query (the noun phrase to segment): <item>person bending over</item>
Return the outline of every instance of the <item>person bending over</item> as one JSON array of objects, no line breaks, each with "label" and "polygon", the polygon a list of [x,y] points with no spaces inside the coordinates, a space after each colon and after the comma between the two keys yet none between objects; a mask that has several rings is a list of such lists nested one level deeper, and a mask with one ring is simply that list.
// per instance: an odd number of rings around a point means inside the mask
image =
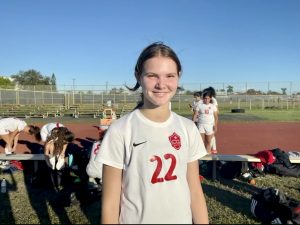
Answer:
[{"label": "person bending over", "polygon": [[31,135],[34,135],[36,140],[40,141],[41,137],[40,136],[40,128],[36,126],[31,125],[27,125],[27,123],[23,120],[16,118],[2,118],[4,119],[0,119],[0,138],[4,140],[5,144],[5,154],[7,155],[14,154],[16,150],[18,144],[19,136],[21,132],[27,133]]},{"label": "person bending over", "polygon": [[[65,164],[65,155],[68,144],[74,140],[74,134],[65,127],[63,125],[61,126],[57,126],[52,128],[50,132],[50,133],[46,138],[46,142],[45,140],[45,136],[41,134],[42,138],[42,139],[45,143],[44,148],[44,153],[46,157],[46,161],[50,167],[54,170],[55,169],[60,170]],[[48,128],[50,128],[54,125],[49,125]],[[43,129],[42,127],[42,131],[44,131]]]}]

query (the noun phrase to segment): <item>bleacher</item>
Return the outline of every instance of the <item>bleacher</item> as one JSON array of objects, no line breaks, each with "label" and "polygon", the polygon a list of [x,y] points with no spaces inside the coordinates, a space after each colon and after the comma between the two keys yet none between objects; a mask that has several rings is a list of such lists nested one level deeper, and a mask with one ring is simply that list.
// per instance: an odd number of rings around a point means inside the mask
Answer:
[{"label": "bleacher", "polygon": [[0,110],[0,116],[3,117],[7,117],[28,118],[41,118],[56,117],[60,117],[64,115],[65,107],[62,105],[1,105]]}]

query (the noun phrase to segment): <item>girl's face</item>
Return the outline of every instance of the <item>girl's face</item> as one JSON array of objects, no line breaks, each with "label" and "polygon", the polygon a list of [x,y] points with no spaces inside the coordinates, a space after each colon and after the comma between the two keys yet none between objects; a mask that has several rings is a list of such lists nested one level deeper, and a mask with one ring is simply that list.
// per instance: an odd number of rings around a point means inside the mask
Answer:
[{"label": "girl's face", "polygon": [[207,96],[206,95],[203,99],[203,103],[205,104],[209,104],[211,101],[211,97]]},{"label": "girl's face", "polygon": [[168,105],[171,99],[175,94],[177,90],[179,79],[179,75],[177,71],[177,65],[172,59],[167,57],[158,56],[146,60],[143,67],[143,71],[140,78],[139,77],[139,82],[143,90],[144,98],[144,104],[147,108],[147,106],[154,106],[158,107]]}]

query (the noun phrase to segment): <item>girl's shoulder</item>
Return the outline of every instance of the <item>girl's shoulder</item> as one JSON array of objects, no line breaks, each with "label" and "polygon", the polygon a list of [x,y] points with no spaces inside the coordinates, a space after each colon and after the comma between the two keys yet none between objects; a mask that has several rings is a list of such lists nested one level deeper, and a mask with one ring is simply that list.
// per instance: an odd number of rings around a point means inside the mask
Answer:
[{"label": "girl's shoulder", "polygon": [[128,124],[128,121],[132,120],[133,117],[135,117],[135,112],[137,110],[135,110],[133,111],[132,111],[126,114],[114,121],[113,121],[109,127],[110,128],[118,129],[125,126],[125,124]]},{"label": "girl's shoulder", "polygon": [[173,113],[172,111],[175,122],[179,121],[180,122],[184,124],[184,125],[188,127],[193,126],[195,125],[193,121],[189,118],[182,116],[174,112]]}]

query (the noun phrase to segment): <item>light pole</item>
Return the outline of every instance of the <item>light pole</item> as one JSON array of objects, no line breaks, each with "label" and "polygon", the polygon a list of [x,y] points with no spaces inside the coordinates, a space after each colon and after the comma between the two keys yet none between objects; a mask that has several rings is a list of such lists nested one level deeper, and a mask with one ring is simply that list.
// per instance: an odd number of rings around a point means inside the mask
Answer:
[{"label": "light pole", "polygon": [[73,79],[73,106],[75,103],[75,80],[77,79],[73,78],[72,81]]}]

